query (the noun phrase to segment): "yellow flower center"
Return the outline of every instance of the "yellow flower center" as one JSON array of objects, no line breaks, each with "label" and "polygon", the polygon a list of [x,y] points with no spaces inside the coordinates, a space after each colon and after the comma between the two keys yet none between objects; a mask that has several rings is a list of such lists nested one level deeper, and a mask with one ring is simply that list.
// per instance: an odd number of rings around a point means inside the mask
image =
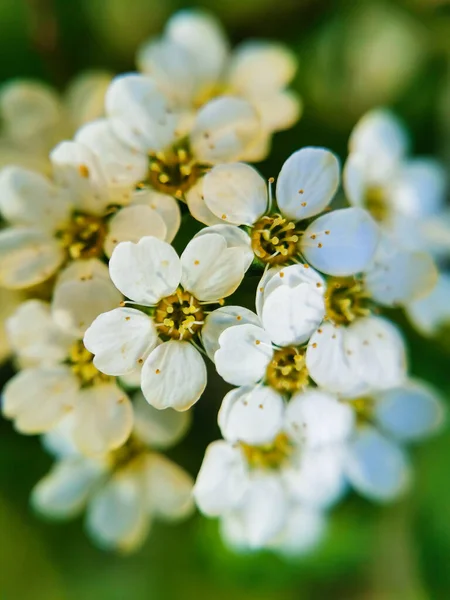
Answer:
[{"label": "yellow flower center", "polygon": [[362,397],[354,399],[348,401],[348,402],[355,412],[356,420],[357,425],[363,425],[372,422],[374,413],[375,402],[373,398],[369,397]]},{"label": "yellow flower center", "polygon": [[128,467],[134,464],[134,466],[138,467],[142,458],[148,450],[144,444],[132,434],[123,445],[109,454],[108,458],[110,462],[111,469],[114,471]]},{"label": "yellow flower center", "polygon": [[159,332],[161,334],[177,340],[190,340],[201,328],[204,321],[204,313],[202,307],[197,299],[191,294],[179,288],[174,294],[161,300],[156,307],[154,318]]},{"label": "yellow flower center", "polygon": [[305,350],[291,347],[287,347],[275,351],[273,357],[266,370],[266,379],[268,384],[276,390],[282,393],[294,393],[303,387],[308,383],[309,376],[305,361]]},{"label": "yellow flower center", "polygon": [[281,432],[270,444],[259,446],[253,446],[243,442],[239,442],[240,447],[250,468],[277,469],[288,459],[292,451],[292,445],[287,435]]},{"label": "yellow flower center", "polygon": [[251,242],[253,251],[257,258],[263,262],[271,265],[288,263],[289,259],[298,254],[298,250],[299,232],[297,232],[295,223],[290,221],[278,214],[271,216],[264,216],[254,225],[251,234]]},{"label": "yellow flower center", "polygon": [[365,204],[366,209],[370,212],[373,218],[378,222],[382,222],[386,220],[388,216],[389,212],[389,208],[388,203],[385,192],[383,188],[378,186],[372,186],[366,191]]},{"label": "yellow flower center", "polygon": [[326,317],[336,324],[341,325],[348,325],[358,317],[368,316],[371,312],[370,308],[370,295],[366,292],[362,283],[353,277],[337,278],[330,278],[327,283],[327,289],[325,296]]},{"label": "yellow flower center", "polygon": [[196,162],[189,150],[184,146],[172,148],[168,150],[149,155],[149,165],[148,182],[153,188],[162,193],[169,194],[181,199],[184,193],[192,187],[203,173],[206,170]]},{"label": "yellow flower center", "polygon": [[111,380],[111,377],[104,374],[97,370],[93,363],[94,355],[87,350],[83,344],[82,340],[75,342],[69,351],[68,359],[68,363],[75,375],[77,376],[81,383],[82,387],[87,387]]},{"label": "yellow flower center", "polygon": [[69,257],[74,260],[100,257],[103,253],[103,246],[107,231],[105,220],[101,217],[82,213],[75,213],[72,218],[67,228],[58,232],[57,236],[68,253]]}]

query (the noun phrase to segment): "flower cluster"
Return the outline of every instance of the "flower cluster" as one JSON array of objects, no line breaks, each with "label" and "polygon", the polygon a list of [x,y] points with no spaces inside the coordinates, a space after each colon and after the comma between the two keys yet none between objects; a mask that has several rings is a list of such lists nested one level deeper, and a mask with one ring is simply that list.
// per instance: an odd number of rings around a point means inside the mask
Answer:
[{"label": "flower cluster", "polygon": [[[317,544],[325,532],[329,511],[351,487],[373,501],[390,501],[406,491],[413,475],[405,445],[438,431],[445,413],[437,391],[410,376],[405,339],[388,309],[403,308],[416,328],[432,335],[449,316],[448,275],[438,273],[450,244],[448,215],[444,211],[445,176],[440,166],[429,159],[407,159],[407,135],[395,116],[382,109],[365,115],[352,132],[341,184],[340,160],[330,149],[304,146],[287,158],[277,178],[266,180],[250,163],[267,157],[273,132],[292,126],[300,116],[300,100],[287,88],[296,71],[296,58],[282,45],[261,41],[245,42],[232,52],[220,25],[207,13],[192,11],[175,14],[161,36],[142,45],[136,61],[141,72],[117,76],[108,85],[98,111],[98,86],[83,87],[83,123],[69,140],[65,130],[57,140],[49,99],[21,84],[14,93],[36,108],[31,128],[10,87],[0,104],[9,115],[7,135],[28,140],[59,142],[50,151],[46,169],[30,169],[23,160],[0,171],[0,212],[6,226],[0,231],[0,286],[14,299],[4,303],[6,338],[1,354],[12,353],[17,372],[3,389],[2,412],[20,433],[42,435],[44,446],[55,458],[55,465],[33,490],[32,505],[43,514],[64,519],[86,510],[87,531],[100,546],[129,552],[143,543],[153,518],[180,519],[190,515],[195,504],[204,515],[219,518],[224,539],[235,548],[301,553]],[[196,480],[161,453],[188,433],[192,406],[200,400],[207,384],[207,363],[232,387],[221,403],[217,420],[223,439],[210,443]],[[241,289],[255,283],[250,309]]]}]

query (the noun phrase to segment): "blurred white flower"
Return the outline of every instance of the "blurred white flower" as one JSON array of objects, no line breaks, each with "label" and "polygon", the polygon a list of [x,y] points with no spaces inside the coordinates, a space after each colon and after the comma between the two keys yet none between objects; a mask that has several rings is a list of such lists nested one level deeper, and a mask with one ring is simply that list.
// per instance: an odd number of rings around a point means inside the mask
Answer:
[{"label": "blurred white flower", "polygon": [[199,399],[206,385],[206,367],[196,344],[196,337],[200,332],[204,323],[206,305],[218,303],[235,291],[243,279],[246,267],[244,250],[239,247],[229,247],[225,238],[217,234],[199,236],[190,241],[180,258],[169,244],[152,237],[144,237],[136,244],[129,242],[120,243],[112,254],[109,265],[111,279],[119,290],[127,297],[136,308],[124,307],[100,315],[87,330],[84,339],[86,348],[94,354],[94,365],[105,374],[120,376],[132,373],[138,366],[142,366],[141,385],[144,395],[149,403],[160,409],[169,407],[184,411]]},{"label": "blurred white flower", "polygon": [[256,549],[264,547],[291,553],[307,551],[319,541],[325,525],[323,510],[338,500],[343,490],[343,442],[351,433],[353,425],[353,414],[348,406],[338,405],[325,393],[311,389],[293,396],[287,405],[281,395],[267,387],[244,387],[233,390],[226,395],[219,413],[219,425],[225,440],[212,443],[208,448],[194,488],[194,495],[199,509],[208,516],[221,518],[225,539],[238,547]]},{"label": "blurred white flower", "polygon": [[193,481],[189,474],[180,467],[153,449],[166,449],[178,442],[189,427],[190,415],[169,410],[159,411],[149,406],[139,392],[133,397],[134,427],[132,435],[124,445],[116,450],[95,458],[88,458],[76,452],[71,441],[72,431],[71,416],[56,430],[45,436],[45,444],[58,460],[50,472],[37,484],[32,493],[32,504],[37,511],[46,516],[57,519],[65,519],[74,517],[86,509],[86,529],[93,541],[104,549],[128,552],[135,550],[144,542],[154,519],[173,521],[184,519],[192,513],[193,505],[191,493]]},{"label": "blurred white flower", "polygon": [[103,115],[104,111],[104,96],[112,77],[109,73],[101,71],[86,71],[75,77],[69,84],[63,96],[59,95],[54,89],[38,81],[15,79],[4,84],[0,91],[0,114],[2,125],[0,136],[0,166],[13,164],[36,170],[47,174],[51,173],[51,164],[48,159],[48,154],[54,145],[73,134],[82,125]]},{"label": "blurred white flower", "polygon": [[93,356],[84,347],[81,339],[86,328],[99,313],[118,305],[122,297],[110,280],[97,276],[86,276],[76,279],[66,278],[56,287],[52,306],[37,299],[25,301],[6,322],[11,346],[23,368],[7,382],[4,388],[2,410],[5,417],[12,419],[17,430],[25,434],[36,434],[48,431],[54,427],[71,412],[73,422],[73,439],[79,451],[89,455],[99,454],[121,446],[129,436],[133,420],[132,408],[127,396],[113,378],[107,377],[98,371],[92,363]]},{"label": "blurred white flower", "polygon": [[[325,149],[311,147],[301,149],[290,156],[282,167],[276,186],[276,202],[278,209],[274,208],[266,183],[256,170],[243,163],[215,166],[203,179],[201,193],[195,189],[188,194],[187,201],[192,213],[199,218],[203,217],[207,224],[214,225],[219,221],[250,228],[251,245],[257,259],[268,265],[288,263],[299,259],[300,255],[322,272],[337,275],[348,275],[364,270],[373,257],[378,239],[377,227],[367,212],[358,208],[354,208],[332,211],[321,216],[309,224],[308,220],[327,209],[339,186],[339,164],[334,154]],[[214,221],[208,217],[212,214]]]},{"label": "blurred white flower", "polygon": [[404,385],[350,400],[344,400],[355,412],[358,425],[353,436],[347,442],[345,465],[345,472],[347,480],[359,493],[375,501],[384,502],[394,499],[407,491],[412,479],[412,469],[403,445],[407,443],[419,441],[435,433],[442,427],[445,414],[443,402],[435,390],[421,381],[408,380]]},{"label": "blurred white flower", "polygon": [[211,99],[224,94],[246,99],[258,111],[262,125],[260,133],[242,158],[251,161],[262,160],[268,153],[273,132],[293,126],[300,116],[301,104],[299,97],[291,90],[286,89],[293,78],[297,67],[295,55],[284,45],[264,40],[252,40],[241,43],[234,51],[230,52],[228,40],[219,22],[209,13],[199,10],[185,10],[177,13],[169,19],[163,35],[149,40],[138,50],[137,61],[139,69],[153,78],[158,86],[176,107],[192,113]]},{"label": "blurred white flower", "polygon": [[443,166],[433,159],[428,157],[408,158],[409,141],[407,132],[400,121],[392,113],[385,109],[375,109],[362,117],[353,130],[349,142],[349,154],[344,170],[344,184],[347,197],[351,204],[366,208],[383,229],[395,243],[406,249],[416,251],[448,252],[450,248],[450,220],[448,216],[443,219],[447,178]]}]

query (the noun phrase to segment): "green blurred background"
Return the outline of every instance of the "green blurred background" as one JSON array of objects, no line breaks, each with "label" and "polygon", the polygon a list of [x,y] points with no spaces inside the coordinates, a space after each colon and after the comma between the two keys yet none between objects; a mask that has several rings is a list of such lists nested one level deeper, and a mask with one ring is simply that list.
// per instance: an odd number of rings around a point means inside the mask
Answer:
[{"label": "green blurred background", "polygon": [[[415,486],[408,498],[386,507],[378,507],[352,496],[334,511],[329,532],[324,544],[311,556],[289,561],[267,554],[235,556],[221,545],[215,523],[196,517],[176,528],[157,524],[141,552],[127,557],[104,553],[93,547],[84,535],[81,520],[70,523],[45,523],[28,509],[28,491],[49,468],[50,459],[41,449],[38,439],[16,435],[7,421],[0,421],[0,600],[168,600],[186,598],[266,600],[361,600],[417,600],[450,598],[450,468],[450,437],[447,431],[412,452],[417,467]],[[301,64],[294,86],[302,95],[305,107],[303,117],[296,127],[275,137],[271,157],[259,166],[266,177],[275,176],[287,155],[307,144],[330,146],[344,160],[348,135],[357,119],[371,106],[389,105],[403,118],[412,133],[414,151],[435,155],[450,164],[450,5],[440,0],[415,0],[394,2],[321,0],[212,0],[194,4],[211,9],[223,22],[234,44],[247,37],[273,38],[287,43],[298,55]],[[41,78],[62,90],[74,74],[86,68],[106,68],[114,72],[133,70],[136,46],[145,38],[160,31],[166,19],[177,9],[195,5],[175,0],[0,0],[0,81],[15,77]],[[195,408],[194,425],[186,440],[169,454],[195,475],[207,443],[219,436],[214,418],[226,388],[212,372],[207,392]],[[394,314],[408,333],[412,373],[429,379],[450,398],[450,344],[424,340],[410,330],[400,314]],[[239,301],[251,306],[254,281],[250,281]],[[181,248],[193,230],[188,228],[175,244]],[[11,374],[11,367],[5,364],[0,373],[2,382]]]}]

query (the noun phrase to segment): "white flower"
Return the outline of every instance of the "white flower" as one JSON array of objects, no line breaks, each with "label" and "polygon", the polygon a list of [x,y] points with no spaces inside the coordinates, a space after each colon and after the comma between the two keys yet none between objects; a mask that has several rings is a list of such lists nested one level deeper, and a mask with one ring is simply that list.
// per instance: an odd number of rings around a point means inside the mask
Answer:
[{"label": "white flower", "polygon": [[56,287],[54,300],[51,306],[39,300],[28,300],[21,305],[6,323],[12,349],[16,352],[19,363],[25,368],[12,377],[4,387],[2,408],[4,416],[14,421],[15,428],[22,433],[31,434],[46,432],[54,427],[71,412],[73,422],[73,438],[78,450],[88,455],[98,454],[121,446],[129,436],[133,420],[132,407],[127,396],[114,380],[99,373],[92,363],[92,356],[83,346],[81,339],[86,328],[98,313],[119,304],[121,297],[110,281],[95,276],[64,280]]},{"label": "white flower", "polygon": [[402,247],[411,250],[437,250],[436,246],[442,245],[447,253],[450,246],[450,231],[448,219],[441,219],[445,206],[446,175],[442,166],[431,158],[407,158],[408,136],[400,121],[389,111],[382,109],[376,109],[363,116],[352,132],[349,143],[349,156],[344,169],[344,185],[348,199],[352,205],[367,208],[385,231]]},{"label": "white flower", "polygon": [[62,519],[74,517],[86,508],[86,523],[88,533],[95,543],[106,549],[114,549],[127,552],[137,549],[144,541],[154,518],[172,521],[189,517],[193,508],[191,493],[193,480],[182,468],[152,449],[167,448],[175,444],[185,433],[189,425],[189,414],[170,411],[157,411],[148,405],[138,392],[133,398],[135,424],[132,436],[127,443],[116,451],[94,458],[87,458],[74,451],[70,443],[71,431],[64,424],[64,428],[46,435],[46,445],[59,459],[48,475],[37,484],[32,493],[32,504],[37,511],[53,518]]},{"label": "white flower", "polygon": [[434,389],[418,381],[407,381],[405,385],[348,401],[353,407],[358,418],[359,425],[347,444],[345,471],[350,484],[361,494],[373,500],[382,502],[392,500],[405,492],[410,484],[412,473],[407,455],[403,447],[405,443],[419,441],[439,430],[444,421],[444,405]]},{"label": "white flower", "polygon": [[285,264],[296,260],[301,255],[321,272],[336,275],[348,275],[364,270],[373,258],[378,240],[378,229],[368,213],[359,208],[341,209],[322,215],[310,224],[302,222],[323,212],[329,205],[339,185],[339,166],[336,157],[328,150],[310,147],[301,149],[290,156],[284,164],[277,181],[276,192],[277,212],[271,205],[271,199],[265,182],[256,170],[243,163],[216,166],[205,175],[201,190],[197,188],[188,193],[187,201],[193,214],[210,225],[217,224],[210,216],[233,225],[249,227],[252,248],[257,259],[267,264]]},{"label": "white flower", "polygon": [[[281,395],[266,387],[242,387],[229,392],[223,402],[219,415],[219,425],[225,440],[212,443],[208,448],[194,488],[196,503],[204,514],[221,519],[225,537],[234,545],[255,549],[265,547],[281,550],[305,550],[317,542],[323,529],[321,511],[339,499],[343,489],[343,454],[339,449],[352,430],[353,418],[351,409],[344,405],[336,405],[332,397],[322,392],[311,389],[293,396],[287,406]],[[303,519],[309,513],[314,523],[309,529]],[[296,541],[290,526],[301,537]]]},{"label": "white flower", "polygon": [[[5,287],[21,289],[35,285],[49,278],[68,259],[100,257],[105,253],[108,257],[119,241],[136,240],[145,235],[153,235],[171,242],[180,224],[180,213],[176,202],[170,197],[147,191],[135,191],[135,184],[146,167],[145,163],[121,145],[112,134],[106,121],[100,120],[83,127],[77,134],[75,141],[63,142],[52,151],[51,157],[54,177],[52,181],[37,173],[18,167],[6,167],[0,175],[0,212],[13,226],[0,232],[0,283]],[[126,205],[123,209],[117,205]]]},{"label": "white flower", "polygon": [[99,315],[87,331],[84,338],[85,346],[95,355],[94,365],[105,374],[121,376],[129,374],[142,364],[141,387],[148,402],[158,408],[172,407],[178,410],[186,410],[199,399],[206,385],[206,368],[202,357],[195,344],[195,338],[204,324],[205,304],[216,303],[236,290],[243,278],[246,266],[245,253],[240,247],[228,247],[226,239],[217,233],[198,237],[190,241],[180,258],[170,245],[155,238],[144,237],[137,244],[126,242],[118,245],[112,255],[109,266],[111,278],[118,289],[142,309],[124,307]]},{"label": "white flower", "polygon": [[230,54],[228,41],[218,21],[210,14],[198,10],[180,11],[169,20],[163,35],[155,39],[151,39],[140,48],[137,58],[138,67],[153,78],[164,93],[179,108],[191,112],[212,98],[224,92],[248,100],[257,110],[262,122],[261,132],[246,153],[245,160],[261,160],[267,155],[271,134],[275,131],[290,127],[299,119],[301,107],[299,98],[291,91],[286,89],[296,71],[296,58],[286,47],[280,44],[254,40],[242,43]]},{"label": "white flower", "polygon": [[240,159],[260,132],[260,121],[254,107],[244,99],[231,96],[220,96],[208,102],[197,112],[192,120],[176,110],[151,77],[137,74],[127,74],[114,79],[106,95],[106,112],[111,129],[124,148],[146,167],[138,182],[161,193],[181,199],[203,174],[209,165]]},{"label": "white flower", "polygon": [[269,269],[258,286],[256,305],[258,316],[236,307],[227,307],[209,315],[204,331],[206,346],[213,352],[217,371],[225,380],[235,385],[250,385],[262,382],[283,393],[293,393],[303,388],[311,379],[320,387],[331,391],[350,396],[371,390],[388,388],[402,383],[406,375],[406,365],[404,340],[394,325],[385,319],[372,315],[367,303],[368,297],[361,283],[351,278],[332,278],[328,283],[315,271],[302,265],[293,265],[286,267]]},{"label": "white flower", "polygon": [[75,133],[76,129],[85,123],[103,115],[104,96],[111,77],[108,73],[100,71],[88,71],[74,78],[61,98],[55,90],[40,82],[31,80],[15,80],[5,83],[0,92],[0,113],[2,124],[0,140],[0,166],[13,164],[36,170],[48,174],[52,171],[47,155],[55,144]]}]

